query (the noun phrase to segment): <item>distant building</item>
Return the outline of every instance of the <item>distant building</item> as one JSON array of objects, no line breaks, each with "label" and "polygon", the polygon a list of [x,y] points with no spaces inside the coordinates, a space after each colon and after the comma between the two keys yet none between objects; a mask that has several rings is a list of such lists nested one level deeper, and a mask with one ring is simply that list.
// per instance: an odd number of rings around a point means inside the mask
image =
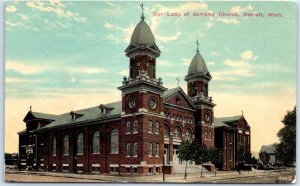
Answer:
[{"label": "distant building", "polygon": [[223,155],[223,160],[216,166],[222,170],[233,170],[237,165],[245,163],[237,160],[237,154],[240,152],[251,152],[250,145],[250,127],[247,122],[243,115],[239,116],[228,117],[220,118],[215,118],[213,125],[215,128],[215,145],[218,149],[222,149]]},{"label": "distant building", "polygon": [[26,124],[26,129],[19,133],[19,151],[20,157],[19,164],[22,169],[33,166],[36,170],[47,171],[89,173],[123,173],[156,174],[162,173],[163,163],[168,173],[178,172],[184,165],[178,157],[178,148],[183,140],[192,140],[196,139],[209,147],[217,147],[224,152],[221,169],[226,170],[231,170],[235,168],[236,162],[235,153],[240,149],[250,152],[250,127],[243,116],[238,116],[226,118],[215,118],[213,109],[215,105],[209,94],[209,83],[212,78],[208,70],[205,62],[198,49],[198,42],[196,53],[192,60],[185,78],[187,82],[187,94],[179,86],[168,90],[163,85],[162,79],[156,77],[156,59],[161,52],[155,42],[154,35],[142,16],[140,22],[135,26],[129,45],[124,52],[129,59],[129,77],[124,77],[121,86],[117,88],[122,92],[120,101],[57,115],[29,111],[23,120]]},{"label": "distant building", "polygon": [[270,157],[269,163],[271,164],[276,163],[278,163],[278,161],[276,157],[276,148],[277,144],[275,143],[276,144],[268,145],[262,145],[261,150],[260,148],[260,152],[264,152],[268,153],[268,154]]}]

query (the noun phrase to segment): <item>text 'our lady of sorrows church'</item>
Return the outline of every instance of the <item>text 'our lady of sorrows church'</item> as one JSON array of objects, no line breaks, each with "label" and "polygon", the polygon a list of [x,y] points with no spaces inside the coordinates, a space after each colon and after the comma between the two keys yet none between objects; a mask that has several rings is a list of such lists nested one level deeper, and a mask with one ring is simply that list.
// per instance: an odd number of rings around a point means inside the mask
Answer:
[{"label": "text 'our lady of sorrows church'", "polygon": [[[99,174],[103,173],[158,174],[162,173],[164,165],[165,173],[181,173],[184,169],[185,163],[178,158],[178,148],[183,140],[195,140],[210,147],[215,147],[222,151],[222,161],[215,166],[222,170],[234,170],[241,162],[237,158],[237,152],[250,152],[250,127],[243,115],[220,118],[215,118],[213,109],[215,105],[209,94],[208,84],[212,78],[207,68],[206,64],[197,47],[196,53],[191,62],[185,78],[187,82],[187,95],[179,86],[168,90],[164,87],[161,78],[156,79],[156,60],[161,52],[155,42],[154,35],[144,19],[144,15],[142,15],[140,22],[136,25],[129,44],[125,51],[126,55],[129,59],[129,77],[124,77],[122,84],[118,89],[122,91],[122,101],[104,104],[97,106],[58,115],[29,111],[23,120],[26,124],[26,129],[19,133],[19,168],[24,169],[31,167],[40,171],[91,173]],[[201,165],[189,162],[189,172],[200,172]]]}]

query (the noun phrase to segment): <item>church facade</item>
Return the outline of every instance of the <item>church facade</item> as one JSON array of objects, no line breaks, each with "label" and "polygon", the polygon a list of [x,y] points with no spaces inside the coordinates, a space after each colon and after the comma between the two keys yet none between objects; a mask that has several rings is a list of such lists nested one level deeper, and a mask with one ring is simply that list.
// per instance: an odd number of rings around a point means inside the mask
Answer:
[{"label": "church facade", "polygon": [[153,174],[162,173],[164,165],[166,173],[176,173],[183,162],[178,158],[178,148],[183,140],[192,140],[197,139],[200,143],[210,147],[218,147],[222,152],[223,159],[217,167],[223,170],[234,170],[239,163],[236,156],[238,151],[250,152],[250,127],[243,115],[223,118],[214,118],[214,103],[212,98],[209,94],[209,83],[212,78],[207,68],[206,64],[197,47],[196,53],[192,60],[185,78],[187,85],[187,94],[179,86],[168,90],[163,84],[162,79],[156,76],[156,64],[161,52],[155,42],[154,35],[142,16],[140,22],[136,25],[129,44],[125,51],[126,55],[129,59],[129,76],[123,78],[122,84],[118,88],[121,92],[121,101],[105,104],[85,109],[70,112],[58,115],[29,111],[23,120],[27,128],[18,133],[19,137],[19,168],[24,169],[32,166],[35,170],[62,172],[91,173],[99,174],[106,173]]}]

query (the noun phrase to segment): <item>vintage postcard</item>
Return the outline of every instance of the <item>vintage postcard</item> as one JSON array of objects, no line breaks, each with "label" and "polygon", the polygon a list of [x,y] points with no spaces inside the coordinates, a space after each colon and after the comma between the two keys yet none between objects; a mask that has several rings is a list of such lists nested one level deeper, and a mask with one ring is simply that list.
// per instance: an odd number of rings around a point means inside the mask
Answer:
[{"label": "vintage postcard", "polygon": [[167,1],[156,2],[118,1],[70,1],[51,0],[47,1],[5,1],[5,182],[51,182],[176,183],[294,183],[296,168],[296,127],[297,7],[294,1]]}]

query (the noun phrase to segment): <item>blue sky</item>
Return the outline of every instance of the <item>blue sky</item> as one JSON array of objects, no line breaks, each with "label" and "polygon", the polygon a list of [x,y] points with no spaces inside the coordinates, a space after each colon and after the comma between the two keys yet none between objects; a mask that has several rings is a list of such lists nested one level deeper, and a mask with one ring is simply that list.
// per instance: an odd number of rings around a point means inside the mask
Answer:
[{"label": "blue sky", "polygon": [[[146,21],[153,32],[158,46],[162,52],[157,61],[157,74],[162,77],[165,87],[171,88],[177,85],[176,76],[180,79],[180,85],[186,90],[186,84],[183,79],[187,72],[189,63],[195,54],[196,46],[195,42],[198,38],[200,45],[200,52],[207,64],[213,78],[210,84],[210,94],[216,101],[215,115],[219,116],[240,114],[243,109],[246,117],[254,130],[252,138],[254,143],[253,147],[257,152],[261,144],[268,144],[277,140],[276,133],[281,126],[280,121],[287,109],[292,109],[296,102],[296,46],[297,42],[296,11],[296,4],[291,2],[156,2],[144,1]],[[54,0],[50,1],[16,1],[6,2],[5,39],[5,61],[6,131],[6,136],[16,138],[16,132],[24,127],[21,120],[32,103],[34,111],[53,113],[67,112],[74,108],[87,107],[121,99],[120,92],[115,88],[121,85],[122,77],[128,74],[128,59],[124,54],[124,50],[128,46],[131,34],[141,15],[140,2],[129,2],[63,1]],[[239,13],[241,17],[196,17],[191,15],[194,12],[214,12]],[[244,12],[252,13],[261,12],[266,16],[262,18],[242,16]],[[171,17],[166,15],[167,12],[190,13],[190,16]],[[281,13],[284,17],[268,17],[268,12]],[[16,144],[6,145],[10,152],[16,149]],[[260,131],[270,131],[267,138],[262,137]],[[153,12],[161,12],[163,16],[154,16]],[[64,105],[57,108],[57,102]],[[17,117],[8,111],[17,113]],[[76,99],[83,100],[79,103]]]}]

